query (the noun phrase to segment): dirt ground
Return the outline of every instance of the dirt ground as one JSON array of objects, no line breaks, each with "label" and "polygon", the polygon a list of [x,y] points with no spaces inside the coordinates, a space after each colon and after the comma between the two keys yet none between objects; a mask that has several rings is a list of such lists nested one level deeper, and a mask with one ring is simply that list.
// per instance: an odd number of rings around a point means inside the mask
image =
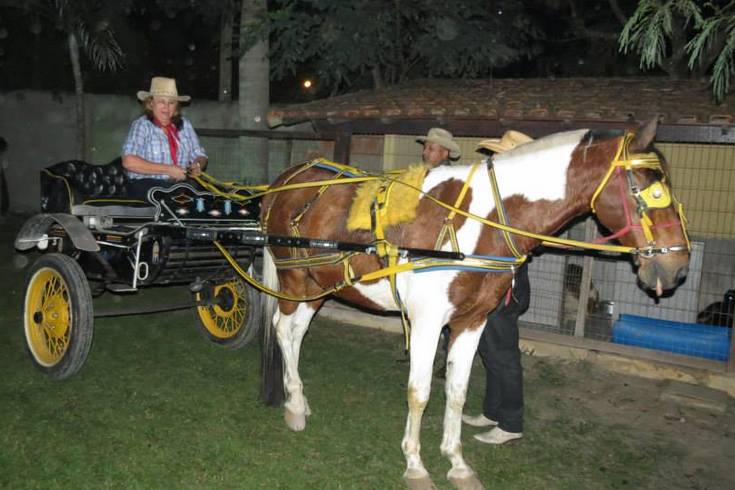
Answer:
[{"label": "dirt ground", "polygon": [[[666,393],[678,392],[679,383],[668,381],[659,381],[614,373],[586,362],[552,360],[525,355],[524,370],[526,374],[527,411],[532,411],[538,427],[559,420],[567,420],[572,431],[580,430],[578,425],[597,420],[626,433],[631,444],[639,443],[671,451],[670,464],[660,465],[660,473],[653,478],[650,488],[719,489],[735,489],[735,471],[732,466],[735,455],[735,401],[724,395],[724,410],[702,408],[667,400]],[[533,430],[533,423],[526,430]],[[652,458],[661,456],[652,454]]]}]

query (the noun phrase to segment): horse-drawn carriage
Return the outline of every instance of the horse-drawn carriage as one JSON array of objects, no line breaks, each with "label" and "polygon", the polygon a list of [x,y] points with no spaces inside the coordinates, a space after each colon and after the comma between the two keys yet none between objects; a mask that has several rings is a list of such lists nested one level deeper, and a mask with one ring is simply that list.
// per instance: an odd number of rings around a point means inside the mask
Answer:
[{"label": "horse-drawn carriage", "polygon": [[35,365],[54,378],[66,378],[80,370],[90,349],[94,325],[93,298],[105,292],[130,293],[151,286],[189,284],[202,331],[214,342],[233,348],[241,347],[251,341],[259,328],[259,292],[246,286],[212,243],[215,238],[227,247],[230,253],[245,270],[251,266],[256,255],[256,247],[244,244],[230,230],[259,232],[259,203],[257,199],[235,202],[202,189],[191,183],[180,183],[168,188],[151,188],[146,199],[129,199],[127,191],[128,179],[118,159],[108,164],[96,166],[79,161],[62,162],[41,171],[41,213],[27,220],[16,237],[15,247],[20,250],[36,248],[43,253],[32,266],[26,283],[23,318],[28,350]]},{"label": "horse-drawn carriage", "polygon": [[[657,128],[654,120],[639,132],[578,130],[554,134],[471,166],[444,166],[425,172],[414,183],[395,177],[370,175],[353,168],[315,160],[287,170],[266,190],[257,219],[256,199],[212,188],[204,192],[187,185],[149,191],[147,203],[120,203],[96,197],[100,182],[108,183],[113,170],[82,168],[83,197],[70,182],[78,169],[65,176],[63,166],[47,169],[44,179],[44,212],[26,223],[15,244],[20,248],[37,247],[54,251],[41,257],[32,268],[27,286],[24,319],[29,348],[35,363],[55,377],[69,376],[79,368],[90,345],[92,312],[88,280],[100,289],[133,290],[149,284],[193,281],[203,325],[216,341],[238,345],[252,338],[251,315],[256,310],[257,294],[251,287],[244,290],[216,251],[246,280],[257,247],[264,246],[262,290],[269,293],[263,306],[264,342],[264,393],[267,402],[280,403],[285,393],[284,418],[291,430],[302,431],[311,412],[298,370],[301,342],[312,318],[326,297],[333,294],[370,309],[403,311],[410,323],[408,398],[408,415],[402,446],[406,461],[405,479],[410,488],[433,488],[420,454],[420,425],[429,398],[433,360],[442,326],[451,328],[446,377],[446,404],[441,451],[453,464],[447,476],[456,488],[483,488],[462,454],[461,418],[472,362],[487,316],[509,289],[516,268],[539,243],[633,254],[641,283],[658,293],[676,287],[687,274],[690,249],[682,206],[673,195],[667,168],[659,153],[649,151]],[[575,218],[591,212],[621,245],[587,244],[553,237]],[[390,190],[405,188],[416,194],[411,211],[390,222],[391,206],[405,207]],[[366,223],[353,226],[352,215],[365,182],[377,182],[356,222]],[[237,316],[238,305],[249,305],[241,323],[223,321]]]}]

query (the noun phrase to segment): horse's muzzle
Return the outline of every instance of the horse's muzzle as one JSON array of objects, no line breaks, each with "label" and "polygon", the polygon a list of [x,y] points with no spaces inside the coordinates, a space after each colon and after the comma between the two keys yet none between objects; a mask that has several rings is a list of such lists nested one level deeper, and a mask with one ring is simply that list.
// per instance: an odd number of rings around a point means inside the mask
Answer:
[{"label": "horse's muzzle", "polygon": [[682,283],[686,277],[689,270],[689,253],[674,253],[669,255],[661,255],[650,258],[641,258],[638,272],[638,276],[641,282],[648,288],[656,292],[657,296],[661,296],[664,291],[672,290]]}]

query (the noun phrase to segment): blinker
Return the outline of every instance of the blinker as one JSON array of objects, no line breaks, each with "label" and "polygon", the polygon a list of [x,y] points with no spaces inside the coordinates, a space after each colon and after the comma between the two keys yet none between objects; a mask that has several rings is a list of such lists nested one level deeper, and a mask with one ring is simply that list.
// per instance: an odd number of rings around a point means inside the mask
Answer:
[{"label": "blinker", "polygon": [[659,181],[657,181],[640,191],[640,196],[648,208],[656,209],[660,209],[668,207],[672,201],[670,192],[667,186],[665,186]]}]

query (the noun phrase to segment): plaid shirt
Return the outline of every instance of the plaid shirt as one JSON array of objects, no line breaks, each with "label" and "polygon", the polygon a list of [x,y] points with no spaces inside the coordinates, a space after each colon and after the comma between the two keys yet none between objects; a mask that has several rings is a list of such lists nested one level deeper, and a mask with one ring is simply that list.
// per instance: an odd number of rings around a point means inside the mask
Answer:
[{"label": "plaid shirt", "polygon": [[[158,127],[144,115],[133,121],[122,149],[122,155],[135,155],[154,163],[173,165],[167,137],[163,129]],[[179,142],[177,154],[178,165],[184,167],[191,163],[198,156],[207,157],[192,126],[187,119],[182,118],[183,125],[178,132]],[[168,179],[168,175],[160,174],[141,174],[128,171],[128,176],[132,179],[149,178]]]}]

